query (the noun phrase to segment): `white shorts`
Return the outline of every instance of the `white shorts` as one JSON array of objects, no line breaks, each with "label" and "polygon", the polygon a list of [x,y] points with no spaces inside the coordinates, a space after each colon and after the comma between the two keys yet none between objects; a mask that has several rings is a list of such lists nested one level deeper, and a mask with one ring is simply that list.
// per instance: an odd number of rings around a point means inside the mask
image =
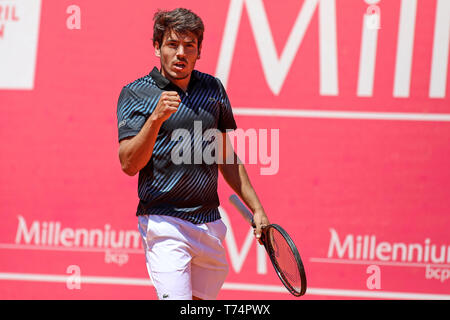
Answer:
[{"label": "white shorts", "polygon": [[160,300],[191,300],[193,296],[206,300],[211,300],[216,298],[223,284],[228,273],[228,264],[223,244],[227,228],[221,219],[209,223],[195,224],[176,217],[157,215],[139,215],[138,220],[138,227],[142,238],[145,251],[147,269]]}]

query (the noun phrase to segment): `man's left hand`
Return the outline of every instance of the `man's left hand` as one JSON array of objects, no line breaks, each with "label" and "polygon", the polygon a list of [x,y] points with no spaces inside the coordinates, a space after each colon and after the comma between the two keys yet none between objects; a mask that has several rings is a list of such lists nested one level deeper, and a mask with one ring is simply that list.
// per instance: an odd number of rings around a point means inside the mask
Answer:
[{"label": "man's left hand", "polygon": [[261,238],[262,228],[268,226],[270,223],[264,209],[260,208],[262,209],[255,210],[253,218],[255,225],[254,234],[256,238],[261,245],[263,244]]}]

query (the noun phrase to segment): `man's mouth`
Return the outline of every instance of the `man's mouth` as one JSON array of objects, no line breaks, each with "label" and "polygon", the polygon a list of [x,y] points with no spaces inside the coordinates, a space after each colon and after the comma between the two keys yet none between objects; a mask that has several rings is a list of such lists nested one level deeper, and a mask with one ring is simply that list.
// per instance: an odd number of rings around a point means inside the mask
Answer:
[{"label": "man's mouth", "polygon": [[173,64],[174,68],[178,70],[183,70],[186,66],[187,64],[183,62],[177,62]]}]

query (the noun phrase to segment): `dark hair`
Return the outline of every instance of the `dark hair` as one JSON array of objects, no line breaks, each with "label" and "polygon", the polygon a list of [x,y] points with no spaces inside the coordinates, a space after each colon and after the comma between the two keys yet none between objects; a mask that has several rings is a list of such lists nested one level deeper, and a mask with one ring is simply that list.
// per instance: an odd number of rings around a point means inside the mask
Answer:
[{"label": "dark hair", "polygon": [[187,32],[192,32],[197,37],[198,45],[199,47],[201,44],[203,39],[204,25],[200,17],[188,9],[182,8],[178,8],[171,11],[162,10],[158,10],[153,17],[154,22],[153,35],[153,44],[157,43],[161,46],[164,34],[168,31],[172,30],[178,33],[183,34]]}]

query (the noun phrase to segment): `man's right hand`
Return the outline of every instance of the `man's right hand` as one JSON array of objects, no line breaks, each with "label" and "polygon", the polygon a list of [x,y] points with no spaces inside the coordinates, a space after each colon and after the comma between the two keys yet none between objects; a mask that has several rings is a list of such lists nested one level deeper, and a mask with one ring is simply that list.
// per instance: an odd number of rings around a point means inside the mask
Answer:
[{"label": "man's right hand", "polygon": [[154,111],[151,116],[155,120],[163,122],[167,120],[171,115],[176,112],[181,101],[180,97],[176,91],[163,91],[156,107]]},{"label": "man's right hand", "polygon": [[161,125],[165,121],[174,113],[176,112],[181,101],[180,97],[176,91],[163,91],[155,109],[137,135],[131,138],[120,140],[119,157],[123,171],[128,175],[133,176],[139,172],[149,161],[151,157],[156,139]]}]

